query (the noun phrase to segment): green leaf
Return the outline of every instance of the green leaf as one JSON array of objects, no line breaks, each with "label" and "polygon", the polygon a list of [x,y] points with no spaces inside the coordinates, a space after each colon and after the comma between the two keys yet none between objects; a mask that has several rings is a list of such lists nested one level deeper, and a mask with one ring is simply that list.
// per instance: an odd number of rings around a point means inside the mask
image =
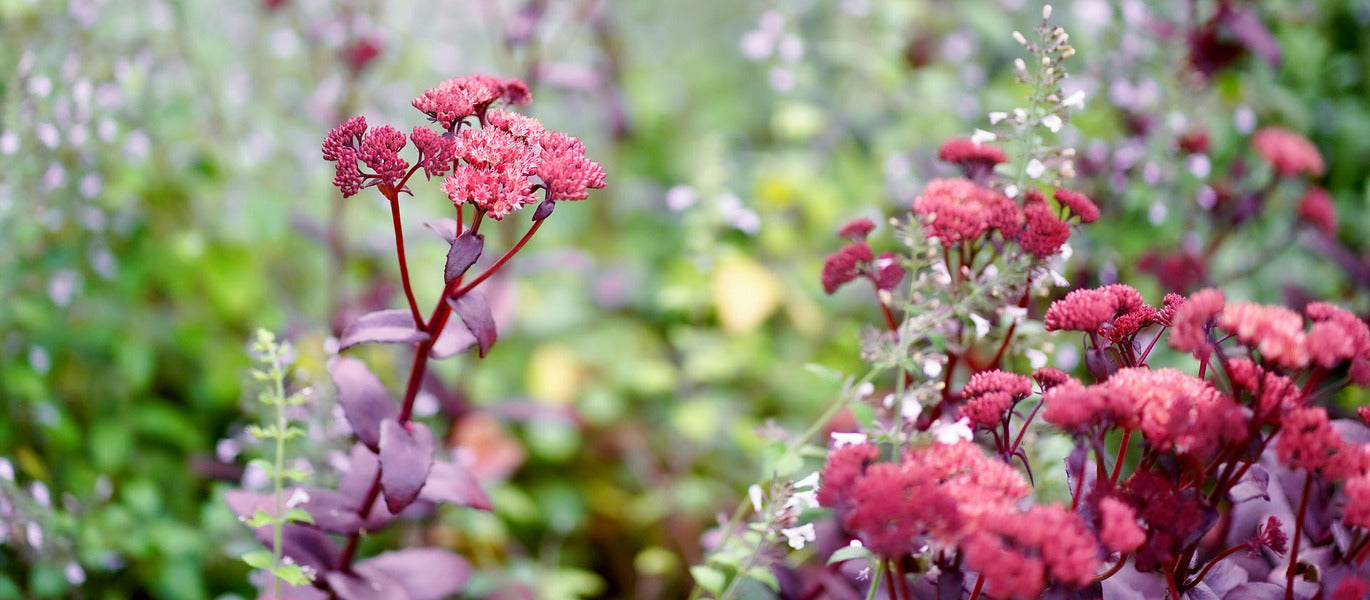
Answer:
[{"label": "green leaf", "polygon": [[720,571],[707,565],[695,565],[690,568],[690,573],[696,584],[701,588],[715,595],[720,594],[726,583],[726,575]]},{"label": "green leaf", "polygon": [[311,514],[299,507],[288,509],[282,517],[287,521],[306,523],[312,524],[314,521]]},{"label": "green leaf", "polygon": [[869,560],[872,556],[869,550],[863,546],[853,546],[849,545],[841,548],[833,552],[826,564],[830,565],[848,560],[865,559]]},{"label": "green leaf", "polygon": [[284,479],[297,482],[306,480],[309,476],[309,472],[298,469],[288,468],[281,473],[281,477]]},{"label": "green leaf", "polygon": [[273,561],[273,554],[265,549],[253,551],[243,555],[241,559],[251,567],[259,569],[269,569]]},{"label": "green leaf", "polygon": [[808,363],[803,366],[804,370],[810,373],[825,383],[835,386],[841,383],[843,379],[843,374],[839,371],[823,365],[815,363]]},{"label": "green leaf", "polygon": [[276,517],[265,511],[259,510],[244,522],[250,527],[255,528],[276,524],[278,520]]},{"label": "green leaf", "polygon": [[870,430],[874,429],[875,419],[875,414],[873,409],[870,405],[863,402],[853,402],[848,405],[851,412],[856,421],[861,425],[863,430]]},{"label": "green leaf", "polygon": [[301,586],[309,583],[313,579],[310,575],[304,571],[300,565],[295,564],[282,565],[270,571],[276,576],[293,586]]},{"label": "green leaf", "polygon": [[258,425],[248,425],[245,430],[251,435],[259,440],[274,437],[273,430],[274,432],[274,427],[269,428],[265,428]]},{"label": "green leaf", "polygon": [[746,573],[746,575],[765,584],[773,590],[779,590],[779,583],[773,572],[767,568],[760,566],[756,566],[749,569]]},{"label": "green leaf", "polygon": [[253,459],[248,462],[248,466],[254,466],[262,470],[268,478],[275,478],[275,468],[273,463],[264,459],[256,458],[258,459]]},{"label": "green leaf", "polygon": [[307,433],[303,428],[291,425],[287,427],[285,431],[285,440],[287,441],[298,438],[304,437]]}]

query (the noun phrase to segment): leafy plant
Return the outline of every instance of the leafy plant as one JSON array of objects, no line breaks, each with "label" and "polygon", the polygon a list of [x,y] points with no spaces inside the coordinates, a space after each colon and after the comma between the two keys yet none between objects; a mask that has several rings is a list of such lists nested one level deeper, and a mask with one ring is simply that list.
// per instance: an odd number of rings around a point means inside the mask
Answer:
[{"label": "leafy plant", "polygon": [[[436,459],[437,441],[429,426],[414,419],[414,408],[430,359],[447,357],[472,348],[485,358],[497,338],[495,319],[484,295],[477,289],[520,251],[553,212],[557,202],[588,198],[588,189],[604,187],[604,170],[584,156],[584,147],[575,137],[545,129],[533,118],[493,108],[496,103],[524,104],[532,99],[524,82],[477,75],[450,80],[414,99],[413,106],[441,127],[441,133],[420,125],[409,138],[389,125],[368,130],[365,117],[354,117],[328,134],[323,144],[323,158],[336,163],[335,183],[345,198],[374,187],[389,203],[399,271],[408,309],[373,312],[357,319],[339,336],[340,351],[369,343],[404,344],[415,348],[403,398],[397,405],[378,378],[358,359],[339,355],[328,364],[344,415],[358,439],[336,489],[301,488],[302,508],[314,520],[281,524],[282,519],[247,519],[266,545],[315,574],[316,595],[352,600],[367,598],[444,598],[463,588],[471,569],[458,555],[438,548],[410,548],[356,561],[362,535],[382,529],[415,504],[447,503],[489,509],[489,500],[461,461]],[[400,194],[411,193],[407,182],[421,170],[427,178],[446,176],[441,186],[457,217],[426,224],[449,242],[442,295],[425,319],[420,312],[411,284],[400,212]],[[482,224],[501,220],[530,204],[537,204],[528,230],[505,253],[469,280],[466,273],[478,264],[485,248]],[[261,496],[236,490],[226,498],[238,515],[257,514]],[[418,153],[412,165],[398,154],[410,141]],[[473,210],[468,223],[463,214],[467,206]],[[330,535],[344,538],[341,549]],[[279,528],[268,533],[263,524]]]}]

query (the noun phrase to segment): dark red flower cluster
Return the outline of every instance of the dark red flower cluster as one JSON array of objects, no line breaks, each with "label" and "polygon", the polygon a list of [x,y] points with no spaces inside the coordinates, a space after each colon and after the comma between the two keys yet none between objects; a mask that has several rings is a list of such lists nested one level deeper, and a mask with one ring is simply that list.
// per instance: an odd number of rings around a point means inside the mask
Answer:
[{"label": "dark red flower cluster", "polygon": [[961,414],[969,418],[972,426],[990,428],[998,426],[1015,404],[1024,399],[1032,393],[1032,380],[1024,376],[997,370],[991,370],[974,374],[960,392],[965,403],[961,410]]},{"label": "dark red flower cluster", "polygon": [[1329,193],[1321,187],[1310,187],[1300,199],[1297,206],[1297,212],[1300,219],[1317,228],[1330,236],[1335,236],[1337,232],[1338,222],[1335,206]]},{"label": "dark red flower cluster", "polygon": [[1004,195],[985,188],[965,179],[937,179],[928,183],[924,191],[913,203],[913,213],[926,217],[924,221],[928,237],[936,237],[943,245],[948,247],[979,238],[991,230],[998,230],[1007,239],[1014,239],[1022,225],[1024,217],[1018,205]]},{"label": "dark red flower cluster", "polygon": [[939,160],[960,166],[966,178],[973,181],[984,182],[993,171],[995,165],[1007,162],[1008,158],[1004,151],[994,146],[979,143],[969,138],[955,138],[947,141],[939,148],[938,155]]},{"label": "dark red flower cluster", "polygon": [[1296,132],[1281,127],[1270,126],[1259,129],[1253,136],[1251,141],[1258,154],[1268,162],[1280,176],[1291,177],[1300,175],[1321,176],[1325,169],[1325,164],[1322,156],[1316,147],[1304,136]]},{"label": "dark red flower cluster", "polygon": [[1170,479],[1152,471],[1136,471],[1121,484],[1121,499],[1135,509],[1146,530],[1146,541],[1134,552],[1134,564],[1139,571],[1148,572],[1168,567],[1191,539],[1203,532],[1204,510],[1199,493],[1193,488],[1180,488]]},{"label": "dark red flower cluster", "polygon": [[844,237],[857,239],[827,257],[822,271],[821,280],[826,293],[831,294],[844,285],[859,278],[869,279],[879,291],[893,290],[903,279],[905,272],[896,255],[892,252],[885,252],[877,259],[864,238],[869,229],[863,228],[870,220],[858,220],[844,226],[838,233]]},{"label": "dark red flower cluster", "polygon": [[1150,325],[1162,323],[1161,314],[1158,310],[1145,304],[1139,292],[1126,284],[1113,284],[1099,288],[1074,290],[1061,299],[1052,303],[1045,315],[1044,322],[1047,330],[1081,331],[1102,336],[1113,342],[1121,342],[1132,339],[1141,329]]},{"label": "dark red flower cluster", "polygon": [[[527,86],[520,81],[478,75],[452,79],[414,99],[413,105],[448,131],[441,134],[426,127],[415,127],[410,138],[419,155],[414,168],[398,154],[406,144],[405,135],[388,125],[368,132],[365,119],[357,116],[331,131],[322,144],[324,159],[336,162],[335,184],[347,198],[369,185],[379,185],[391,197],[415,170],[422,168],[427,178],[446,175],[441,188],[455,204],[472,204],[496,221],[522,207],[536,202],[535,193],[544,189],[547,201],[587,199],[589,190],[605,187],[605,173],[600,165],[586,157],[584,144],[572,135],[544,129],[536,119],[489,108],[500,99],[515,105],[530,101]],[[459,124],[474,116],[483,127],[462,129]],[[369,171],[359,169],[358,161]]]},{"label": "dark red flower cluster", "polygon": [[494,102],[503,99],[510,104],[521,105],[531,101],[531,95],[526,84],[517,79],[503,80],[484,75],[475,75],[450,79],[414,99],[411,105],[450,132],[468,117],[484,115]]}]

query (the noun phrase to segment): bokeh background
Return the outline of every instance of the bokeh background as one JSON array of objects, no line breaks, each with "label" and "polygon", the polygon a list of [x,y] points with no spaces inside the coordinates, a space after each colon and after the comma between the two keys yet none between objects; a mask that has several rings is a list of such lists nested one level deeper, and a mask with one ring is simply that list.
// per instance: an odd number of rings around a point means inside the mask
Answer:
[{"label": "bokeh background", "polygon": [[[423,121],[409,100],[444,79],[474,73],[524,78],[534,90],[529,113],[582,139],[609,174],[609,187],[561,208],[497,286],[502,339],[486,361],[467,356],[440,364],[419,408],[454,445],[473,453],[496,510],[449,509],[369,543],[376,548],[421,541],[457,549],[479,568],[468,597],[671,598],[684,596],[706,532],[759,478],[768,428],[803,429],[838,392],[804,366],[857,371],[860,330],[878,317],[862,289],[824,296],[817,275],[839,225],[851,218],[902,215],[927,180],[955,173],[934,159],[940,142],[988,126],[987,113],[1022,107],[1027,91],[1014,80],[1012,31],[1039,24],[1041,4],[1022,0],[906,1],[854,0],[597,0],[337,1],[0,0],[0,458],[0,598],[254,598],[246,567],[235,558],[253,544],[221,500],[224,490],[255,479],[242,465],[258,451],[241,431],[259,416],[247,347],[258,326],[278,332],[297,347],[296,387],[313,386],[308,441],[293,453],[326,480],[343,440],[324,367],[340,327],[364,312],[401,305],[384,205],[374,193],[341,200],[317,148],[325,132],[355,113],[405,130]],[[1061,132],[1061,143],[1078,150],[1079,189],[1097,199],[1105,218],[1073,239],[1072,286],[1129,281],[1155,304],[1163,293],[1221,284],[1231,297],[1297,303],[1316,296],[1365,312],[1370,250],[1370,3],[1363,0],[1078,0],[1057,2],[1054,15],[1078,50],[1065,88],[1086,93],[1085,110]],[[1320,148],[1339,221],[1331,231],[1308,226],[1294,208],[1307,183],[1273,180],[1250,147],[1251,132],[1270,124],[1304,133]],[[451,212],[436,184],[419,183],[405,205],[416,291],[425,300],[439,293],[445,248],[418,223]],[[407,354],[383,347],[362,354],[392,387],[402,382]],[[1267,191],[1254,206],[1231,199],[1252,187]],[[1180,143],[1201,131],[1209,141],[1202,153]],[[1079,361],[1063,347],[1053,358],[1066,369]]]}]

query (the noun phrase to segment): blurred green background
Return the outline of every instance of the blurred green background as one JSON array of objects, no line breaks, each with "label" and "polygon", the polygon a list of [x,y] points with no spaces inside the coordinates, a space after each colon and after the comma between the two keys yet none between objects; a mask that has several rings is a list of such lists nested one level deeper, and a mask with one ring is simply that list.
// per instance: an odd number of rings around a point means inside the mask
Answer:
[{"label": "blurred green background", "polygon": [[[843,221],[903,214],[926,180],[955,174],[934,160],[940,142],[988,126],[987,113],[1021,106],[1026,92],[1013,80],[1011,31],[1037,25],[1042,5],[1019,0],[515,1],[412,2],[285,0],[225,3],[155,0],[0,0],[0,452],[15,473],[0,482],[0,598],[252,598],[247,569],[235,558],[252,543],[221,501],[254,451],[241,431],[255,417],[247,345],[257,326],[280,332],[299,349],[296,387],[315,386],[311,447],[296,451],[325,481],[341,441],[324,365],[332,335],[359,313],[401,306],[384,204],[371,192],[341,201],[317,147],[326,131],[354,113],[405,131],[423,121],[408,101],[446,78],[474,73],[525,78],[535,92],[530,114],[583,140],[609,174],[609,187],[561,208],[497,286],[508,317],[491,357],[440,362],[424,411],[478,460],[496,507],[492,514],[447,509],[372,546],[419,542],[455,547],[480,569],[468,596],[520,588],[535,598],[670,598],[688,591],[687,566],[701,557],[701,536],[758,476],[767,425],[803,428],[837,393],[803,365],[858,371],[858,333],[877,317],[865,289],[824,296],[817,275]],[[1365,312],[1370,153],[1370,1],[1331,0],[1242,3],[1282,50],[1278,63],[1261,56],[1247,25],[1216,19],[1226,2],[1080,0],[1056,4],[1056,16],[1078,48],[1067,87],[1087,92],[1086,109],[1061,135],[1080,154],[1080,189],[1098,200],[1106,216],[1073,240],[1072,285],[1133,282],[1154,304],[1171,285],[1144,261],[1212,240],[1221,226],[1206,218],[1219,174],[1243,162],[1237,185],[1265,185],[1247,140],[1255,127],[1276,123],[1307,134],[1321,149],[1341,222],[1331,245],[1309,239],[1293,214],[1302,183],[1280,183],[1254,217],[1231,231],[1190,286],[1221,282],[1232,296],[1268,301],[1326,298]],[[436,183],[419,182],[404,206],[416,291],[425,305],[439,292],[445,247],[419,223],[451,212]],[[408,354],[384,347],[362,353],[391,388],[401,384]],[[1194,38],[1210,25],[1226,63],[1198,78]],[[1211,134],[1211,150],[1200,159],[1177,150],[1177,138],[1198,128]]]}]

